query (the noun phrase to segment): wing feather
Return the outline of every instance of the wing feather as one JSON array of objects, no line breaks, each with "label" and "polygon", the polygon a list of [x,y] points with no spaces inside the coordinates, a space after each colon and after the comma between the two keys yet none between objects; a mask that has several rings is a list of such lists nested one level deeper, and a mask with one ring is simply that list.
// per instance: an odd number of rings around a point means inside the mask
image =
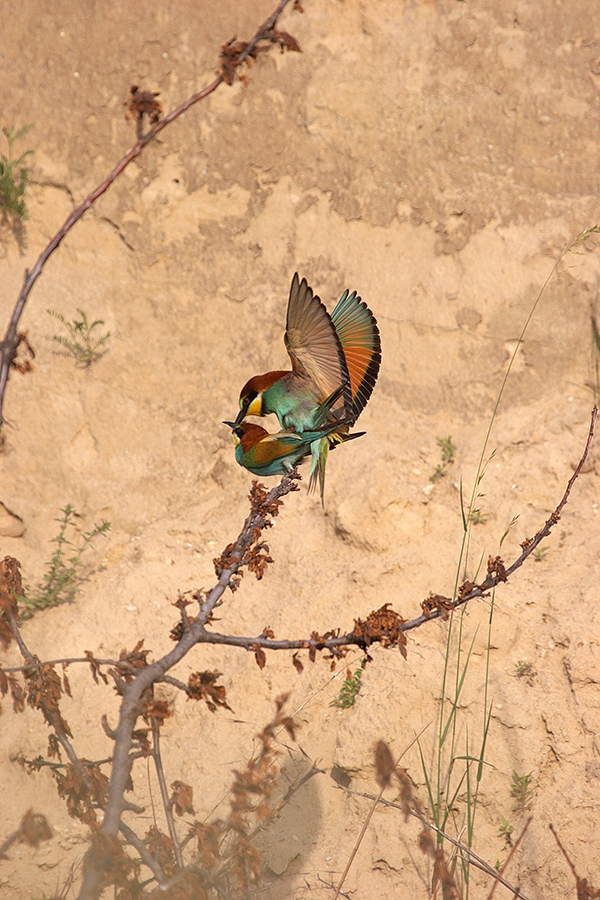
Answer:
[{"label": "wing feather", "polygon": [[293,433],[284,433],[280,432],[275,434],[268,434],[259,441],[254,447],[254,463],[260,465],[265,465],[277,459],[282,459],[299,447],[302,443],[302,438]]},{"label": "wing feather", "polygon": [[[296,376],[309,380],[317,389],[321,400],[328,397],[341,385],[349,381],[345,358],[340,341],[328,312],[318,296],[314,294],[304,278],[300,281],[296,272],[292,281],[288,304],[285,343],[291,359],[293,371]],[[341,399],[334,406],[343,406]],[[346,402],[351,402],[349,395]]]},{"label": "wing feather", "polygon": [[381,342],[376,320],[367,306],[355,292],[350,293],[346,289],[331,315],[331,319],[342,347],[350,380],[352,396],[352,416],[354,421],[358,417],[370,397],[376,382],[381,362]]}]

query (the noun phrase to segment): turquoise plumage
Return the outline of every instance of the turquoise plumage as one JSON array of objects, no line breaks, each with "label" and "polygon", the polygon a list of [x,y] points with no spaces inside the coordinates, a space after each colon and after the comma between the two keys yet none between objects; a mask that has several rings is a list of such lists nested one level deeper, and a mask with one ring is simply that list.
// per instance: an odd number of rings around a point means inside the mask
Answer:
[{"label": "turquoise plumage", "polygon": [[[370,397],[378,375],[381,359],[380,337],[375,318],[356,292],[350,293],[346,290],[330,316],[322,302],[297,272],[293,277],[288,304],[285,337],[285,345],[292,363],[292,371],[276,370],[251,378],[242,389],[240,396],[240,410],[234,424],[239,427],[247,415],[263,416],[273,413],[278,417],[281,427],[303,441],[305,435],[327,424],[327,434],[309,442],[312,456],[310,491],[314,488],[318,479],[323,500],[326,461],[330,447],[360,435],[349,435],[349,427],[355,422]],[[326,407],[324,422],[320,422],[322,408],[335,393],[337,398]]]}]

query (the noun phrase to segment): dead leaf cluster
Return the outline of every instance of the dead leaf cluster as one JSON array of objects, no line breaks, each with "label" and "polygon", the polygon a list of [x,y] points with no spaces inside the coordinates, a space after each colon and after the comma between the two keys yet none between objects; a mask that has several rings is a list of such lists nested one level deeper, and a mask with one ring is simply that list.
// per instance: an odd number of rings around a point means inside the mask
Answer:
[{"label": "dead leaf cluster", "polygon": [[132,85],[130,89],[130,98],[122,104],[127,107],[126,119],[135,121],[142,120],[145,114],[148,117],[150,124],[153,125],[158,123],[163,110],[162,104],[156,99],[160,94],[160,92],[153,92],[146,90],[141,90],[138,85]]},{"label": "dead leaf cluster", "polygon": [[[244,62],[249,67],[261,52],[269,51],[272,45],[277,44],[282,52],[287,51],[302,52],[299,43],[290,33],[272,28],[261,33],[258,40],[254,39],[249,42],[238,41],[236,36],[221,47],[220,56],[221,73],[224,81],[230,85],[234,82],[237,68]],[[245,77],[240,74],[240,80],[245,81]]]},{"label": "dead leaf cluster", "polygon": [[352,636],[359,640],[359,644],[367,648],[374,642],[379,642],[385,647],[398,646],[404,658],[406,658],[406,637],[400,626],[406,621],[390,608],[391,604],[387,602],[377,610],[370,613],[365,621],[356,618]]},{"label": "dead leaf cluster", "polygon": [[204,700],[208,708],[211,712],[215,712],[219,706],[232,711],[226,701],[226,690],[224,686],[216,684],[217,679],[221,677],[222,673],[214,671],[206,671],[191,673],[188,679],[187,690],[188,698],[195,700]]},{"label": "dead leaf cluster", "polygon": [[0,643],[5,650],[15,638],[11,623],[11,618],[18,619],[18,612],[17,597],[21,596],[23,592],[19,561],[7,555],[0,563]]}]

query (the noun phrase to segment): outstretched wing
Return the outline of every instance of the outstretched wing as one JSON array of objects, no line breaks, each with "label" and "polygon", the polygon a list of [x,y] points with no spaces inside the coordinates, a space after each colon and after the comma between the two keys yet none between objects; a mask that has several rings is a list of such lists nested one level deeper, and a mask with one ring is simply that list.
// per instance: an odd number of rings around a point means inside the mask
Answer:
[{"label": "outstretched wing", "polygon": [[[296,272],[292,281],[288,306],[285,339],[285,344],[291,359],[294,374],[310,381],[316,388],[320,398],[325,399],[331,395],[342,385],[346,385],[346,403],[350,403],[350,383],[343,350],[331,318],[319,297],[315,295],[303,277],[301,282]],[[335,409],[344,405],[341,399],[334,404]]]},{"label": "outstretched wing", "polygon": [[331,315],[331,320],[342,347],[350,381],[352,397],[351,406],[351,414],[352,422],[356,420],[370,397],[376,382],[381,362],[381,342],[376,320],[367,306],[354,291],[350,295],[347,289],[340,299]]}]

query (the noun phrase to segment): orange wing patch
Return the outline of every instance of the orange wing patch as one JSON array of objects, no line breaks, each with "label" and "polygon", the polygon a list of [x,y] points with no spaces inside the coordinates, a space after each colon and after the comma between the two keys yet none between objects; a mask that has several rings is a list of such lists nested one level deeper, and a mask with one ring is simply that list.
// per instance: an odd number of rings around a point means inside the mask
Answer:
[{"label": "orange wing patch", "polygon": [[377,379],[381,361],[381,342],[376,320],[367,306],[355,292],[350,293],[346,290],[330,316],[342,347],[350,380],[352,395],[352,413],[356,419],[369,399]]}]

